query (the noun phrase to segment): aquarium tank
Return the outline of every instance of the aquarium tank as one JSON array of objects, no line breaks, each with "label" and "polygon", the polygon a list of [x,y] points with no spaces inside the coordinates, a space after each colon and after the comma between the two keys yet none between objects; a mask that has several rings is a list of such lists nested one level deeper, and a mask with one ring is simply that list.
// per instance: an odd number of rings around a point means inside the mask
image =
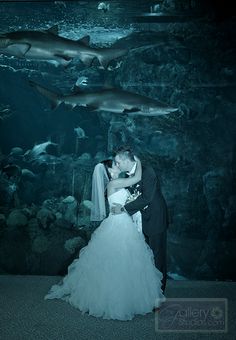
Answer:
[{"label": "aquarium tank", "polygon": [[168,206],[169,217],[168,240],[168,279],[235,280],[236,276],[231,264],[235,260],[236,234],[235,228],[236,212],[236,122],[235,13],[225,2],[197,0],[109,0],[104,1],[5,1],[0,3],[0,260],[0,274],[65,275],[68,266],[88,242],[98,225],[90,221],[92,173],[96,164],[113,156],[113,152],[121,145],[129,145],[145,164],[150,164],[155,170]]}]

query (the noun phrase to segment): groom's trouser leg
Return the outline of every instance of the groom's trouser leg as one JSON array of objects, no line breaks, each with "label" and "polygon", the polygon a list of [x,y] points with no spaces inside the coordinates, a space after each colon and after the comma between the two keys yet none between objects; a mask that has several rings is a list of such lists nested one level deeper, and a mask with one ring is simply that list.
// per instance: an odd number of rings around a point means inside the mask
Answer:
[{"label": "groom's trouser leg", "polygon": [[146,236],[148,235],[144,234],[146,242],[149,245],[153,252],[154,256],[155,265],[158,270],[163,273],[162,285],[161,289],[162,287],[163,293],[164,291],[166,286],[167,272],[167,260],[166,256],[167,238],[167,232],[166,231],[152,235]]}]

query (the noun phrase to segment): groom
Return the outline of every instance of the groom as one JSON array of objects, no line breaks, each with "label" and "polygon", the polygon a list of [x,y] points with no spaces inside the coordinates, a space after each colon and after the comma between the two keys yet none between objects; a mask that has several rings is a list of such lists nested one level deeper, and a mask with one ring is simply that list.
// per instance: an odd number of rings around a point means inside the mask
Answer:
[{"label": "groom", "polygon": [[[168,224],[168,219],[167,206],[155,173],[151,166],[146,167],[142,165],[142,180],[133,186],[129,187],[131,194],[138,191],[140,195],[133,201],[126,204],[122,207],[120,204],[116,204],[110,211],[114,214],[118,214],[125,210],[128,214],[132,215],[138,211],[140,211],[142,216],[142,229],[146,242],[152,250],[154,255],[155,265],[163,274],[162,285],[163,294],[165,289],[167,276],[166,257],[166,245],[167,241],[166,239]],[[130,176],[135,173],[136,167],[136,163],[132,151],[127,147],[120,147],[115,153],[115,162],[121,171],[126,173]]]}]

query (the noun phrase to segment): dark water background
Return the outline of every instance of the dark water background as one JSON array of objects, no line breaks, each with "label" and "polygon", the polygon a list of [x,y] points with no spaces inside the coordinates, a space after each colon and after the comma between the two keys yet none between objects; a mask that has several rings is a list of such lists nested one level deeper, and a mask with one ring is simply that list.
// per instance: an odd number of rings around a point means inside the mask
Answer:
[{"label": "dark water background", "polygon": [[[84,243],[88,242],[93,228],[89,220],[89,210],[85,203],[91,198],[91,178],[94,165],[99,161],[111,155],[113,148],[122,143],[130,144],[143,161],[153,166],[160,180],[170,213],[168,266],[170,276],[180,278],[235,280],[235,272],[230,264],[235,260],[236,176],[236,122],[235,13],[228,5],[213,1],[170,1],[174,6],[160,19],[144,16],[155,2],[141,1],[110,1],[110,10],[106,12],[97,9],[99,1],[0,2],[0,33],[21,30],[45,30],[57,24],[59,28],[59,35],[75,40],[90,34],[91,46],[99,48],[116,46],[133,49],[123,59],[111,63],[111,70],[104,70],[95,65],[87,67],[77,58],[66,68],[41,61],[19,59],[0,55],[0,134],[1,168],[12,163],[37,175],[34,179],[23,176],[17,179],[1,176],[0,191],[0,273],[63,274]],[[165,102],[179,109],[178,113],[162,117],[133,117],[99,111],[95,112],[79,106],[71,110],[63,105],[52,111],[49,102],[29,85],[29,80],[33,80],[58,93],[70,94],[79,77],[88,77],[88,85],[83,90],[93,91],[108,84]],[[25,153],[36,145],[50,140],[60,145],[53,153],[53,161],[31,162],[10,154],[13,147],[21,147]],[[68,196],[74,196],[76,205],[70,218],[66,217],[66,208],[62,200]],[[89,138],[77,140],[74,128],[80,126]],[[80,236],[69,251],[65,241]],[[6,107],[10,114],[4,116]]]}]

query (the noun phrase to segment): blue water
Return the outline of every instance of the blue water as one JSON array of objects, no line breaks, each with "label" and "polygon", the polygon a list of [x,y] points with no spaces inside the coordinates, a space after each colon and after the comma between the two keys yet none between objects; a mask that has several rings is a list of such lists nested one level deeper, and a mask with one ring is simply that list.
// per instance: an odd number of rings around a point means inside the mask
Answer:
[{"label": "blue water", "polygon": [[[83,123],[79,117],[79,113],[70,112],[70,119],[58,121],[60,114],[60,108],[57,116],[46,116],[41,112],[49,109],[45,102],[40,101],[41,109],[34,105],[35,97],[28,88],[27,79],[32,79],[59,91],[70,93],[78,78],[83,75],[86,68],[79,60],[75,60],[66,70],[44,61],[29,60],[0,55],[0,101],[5,106],[10,104],[14,113],[11,117],[4,121],[4,127],[0,126],[0,137],[1,147],[4,152],[9,152],[13,146],[30,147],[35,143],[51,138],[55,135],[67,134],[68,139],[73,132],[73,128],[82,124],[83,128],[91,126],[91,122]],[[119,39],[128,35],[134,31],[134,26],[132,21],[133,11],[142,11],[135,6],[126,4],[121,6],[119,2],[113,0],[109,11],[105,13],[97,9],[98,1],[77,1],[55,2],[22,2],[0,3],[0,33],[22,30],[45,30],[57,24],[59,28],[59,35],[74,40],[80,39],[86,35],[90,35],[90,46],[102,47],[110,46]],[[94,79],[90,79],[90,86],[103,84],[104,73],[93,69]],[[99,124],[98,117],[94,116],[92,124],[91,134],[93,134],[93,128]],[[16,136],[15,131],[16,124],[20,129],[20,133]],[[24,94],[19,95],[19,88]],[[66,131],[68,126],[70,132]],[[86,117],[81,119],[86,121]]]}]

